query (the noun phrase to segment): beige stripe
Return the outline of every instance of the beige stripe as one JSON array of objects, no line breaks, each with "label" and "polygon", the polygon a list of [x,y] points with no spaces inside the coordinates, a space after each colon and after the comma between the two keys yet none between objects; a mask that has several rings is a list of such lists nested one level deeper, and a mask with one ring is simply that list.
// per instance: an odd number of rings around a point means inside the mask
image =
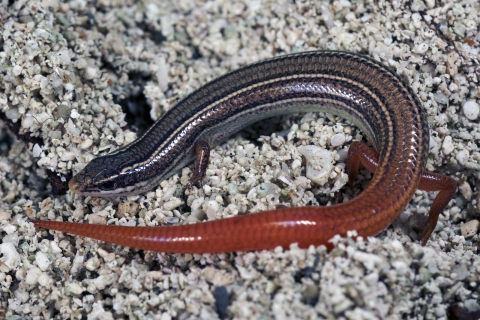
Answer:
[{"label": "beige stripe", "polygon": [[[179,126],[155,151],[147,160],[129,167],[125,167],[122,171],[122,173],[136,168],[152,161],[164,147],[174,139],[178,134],[182,130],[190,123],[194,121],[204,113],[224,102],[237,96],[243,93],[265,85],[287,80],[294,79],[299,77],[306,78],[313,78],[339,80],[353,84],[368,93],[377,103],[387,118],[388,127],[391,132],[392,128],[392,122],[388,112],[388,108],[383,104],[378,96],[377,96],[361,83],[347,78],[322,74],[301,74],[303,75],[295,74],[297,75],[288,76],[257,83],[241,89],[224,97],[221,99],[216,101],[195,114],[190,118]],[[388,144],[386,148],[387,153],[391,151],[393,135],[391,133],[389,136]],[[131,145],[132,147],[138,141]],[[263,105],[259,107],[265,107]],[[148,133],[151,129],[146,132]]]}]

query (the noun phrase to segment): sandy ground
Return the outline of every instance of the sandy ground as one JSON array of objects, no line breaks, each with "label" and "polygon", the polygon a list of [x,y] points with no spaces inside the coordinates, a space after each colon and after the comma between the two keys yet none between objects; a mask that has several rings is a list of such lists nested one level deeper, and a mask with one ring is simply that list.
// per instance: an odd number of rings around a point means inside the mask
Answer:
[{"label": "sandy ground", "polygon": [[[480,9],[478,1],[345,1],[219,1],[199,2],[72,1],[65,4],[54,1],[20,1],[1,4],[0,109],[3,119],[0,126],[0,318],[11,319],[201,319],[225,318],[248,319],[432,319],[461,318],[460,313],[480,311],[480,277],[478,183],[480,176],[479,75]],[[453,176],[458,182],[458,192],[441,216],[427,247],[420,246],[407,222],[412,214],[427,214],[435,194],[420,191],[389,229],[370,239],[335,239],[336,249],[327,253],[324,247],[300,249],[293,243],[289,250],[207,255],[145,252],[60,233],[35,230],[29,218],[110,224],[150,226],[193,223],[275,208],[279,204],[291,206],[324,205],[332,201],[332,194],[346,183],[343,160],[350,141],[363,139],[362,133],[345,120],[324,114],[309,114],[275,119],[270,133],[255,125],[214,149],[204,187],[184,197],[182,189],[190,172],[188,167],[144,195],[117,199],[101,199],[70,194],[53,196],[52,182],[61,190],[68,178],[92,159],[135,140],[137,128],[143,129],[181,98],[216,77],[244,65],[281,54],[317,49],[344,50],[366,54],[395,70],[416,92],[426,110],[431,130],[430,154],[427,169]],[[334,159],[327,181],[315,182],[305,176],[306,162],[300,147],[311,143],[326,150]],[[361,183],[343,193],[343,201],[352,198],[371,176],[363,171]]]}]

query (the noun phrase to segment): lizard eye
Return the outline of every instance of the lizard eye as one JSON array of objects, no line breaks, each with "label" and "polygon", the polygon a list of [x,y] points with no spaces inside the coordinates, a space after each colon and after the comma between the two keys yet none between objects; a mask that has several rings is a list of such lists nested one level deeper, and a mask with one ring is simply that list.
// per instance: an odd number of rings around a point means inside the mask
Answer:
[{"label": "lizard eye", "polygon": [[116,185],[114,181],[107,181],[99,185],[99,189],[103,191],[107,191],[112,190],[116,188]]}]

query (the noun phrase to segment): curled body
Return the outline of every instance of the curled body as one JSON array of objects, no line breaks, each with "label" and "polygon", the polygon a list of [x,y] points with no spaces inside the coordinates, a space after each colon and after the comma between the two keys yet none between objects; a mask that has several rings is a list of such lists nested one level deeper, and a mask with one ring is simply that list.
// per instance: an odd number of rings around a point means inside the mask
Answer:
[{"label": "curled body", "polygon": [[[441,190],[432,206],[429,216],[421,226],[420,238],[425,244],[434,229],[438,216],[455,192],[456,184],[452,178],[424,171],[428,153],[429,137],[428,126],[423,108],[412,90],[394,72],[372,59],[358,54],[336,51],[314,51],[283,56],[252,64],[227,74],[203,86],[182,100],[162,117],[137,141],[108,155],[94,159],[69,182],[70,189],[79,194],[104,197],[132,195],[148,191],[193,160],[196,152],[204,156],[209,148],[225,140],[232,134],[253,123],[273,116],[290,113],[324,111],[343,117],[353,122],[363,131],[374,150],[359,142],[353,143],[349,151],[348,170],[350,178],[354,178],[360,163],[375,173],[369,185],[359,196],[348,202],[328,207],[315,207],[289,208],[245,215],[238,217],[189,225],[162,227],[138,227],[100,226],[49,221],[33,221],[38,226],[71,233],[141,249],[166,252],[224,252],[244,250],[270,249],[279,245],[286,247],[295,241],[301,246],[325,244],[336,234],[345,235],[347,231],[355,229],[362,236],[376,235],[387,227],[401,212],[409,202],[417,187],[432,191]],[[206,162],[203,157],[193,183],[201,181]]]}]

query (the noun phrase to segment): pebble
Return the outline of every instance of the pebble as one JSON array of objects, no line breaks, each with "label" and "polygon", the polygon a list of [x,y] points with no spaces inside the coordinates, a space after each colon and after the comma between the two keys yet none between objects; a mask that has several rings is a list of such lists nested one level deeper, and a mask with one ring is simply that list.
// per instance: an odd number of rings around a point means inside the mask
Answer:
[{"label": "pebble", "polygon": [[468,201],[471,201],[473,194],[472,189],[470,185],[467,181],[464,181],[458,185],[458,188],[463,197]]},{"label": "pebble", "polygon": [[29,285],[33,286],[37,284],[38,283],[38,279],[42,273],[42,269],[41,271],[38,267],[33,266],[30,270],[28,270],[25,278],[25,282]]},{"label": "pebble", "polygon": [[87,139],[86,139],[82,142],[81,142],[79,146],[81,149],[85,150],[89,148],[93,145],[93,140],[89,138]]},{"label": "pebble", "polygon": [[134,215],[138,212],[139,206],[139,204],[135,202],[131,201],[124,201],[126,202],[121,202],[118,206],[117,214],[121,217],[124,217],[126,214],[130,215]]},{"label": "pebble", "polygon": [[333,147],[337,147],[341,146],[345,143],[346,139],[345,134],[343,133],[338,133],[334,135],[333,135],[330,141],[330,142]]},{"label": "pebble", "polygon": [[472,237],[473,236],[477,234],[480,229],[480,221],[478,220],[470,220],[461,226],[461,234],[466,238]]},{"label": "pebble", "polygon": [[305,158],[307,163],[306,166],[306,177],[321,186],[327,183],[331,172],[333,170],[334,154],[332,152],[316,146],[308,145],[310,146],[300,146],[297,151],[302,154]]},{"label": "pebble", "polygon": [[38,278],[38,284],[44,287],[48,286],[49,282],[50,284],[51,279],[46,273],[42,273]]},{"label": "pebble", "polygon": [[33,150],[32,151],[32,155],[35,157],[39,157],[41,155],[42,149],[38,144],[34,144]]},{"label": "pebble", "polygon": [[16,268],[16,267],[20,261],[20,255],[17,251],[13,243],[7,242],[5,242],[0,244],[0,262],[4,263],[8,268],[12,269]]},{"label": "pebble", "polygon": [[469,100],[465,102],[462,108],[465,115],[469,120],[476,120],[478,117],[480,110],[479,104],[474,100]]},{"label": "pebble", "polygon": [[38,267],[43,271],[47,271],[50,265],[50,262],[48,258],[43,252],[39,251],[37,251],[37,253],[35,255],[35,260],[37,264]]},{"label": "pebble", "polygon": [[67,292],[68,292],[74,295],[79,295],[83,293],[84,289],[84,288],[77,283],[69,283],[67,286]]},{"label": "pebble", "polygon": [[464,165],[468,162],[470,155],[469,151],[464,149],[465,150],[461,150],[457,153],[456,158],[459,164]]},{"label": "pebble", "polygon": [[204,210],[207,216],[210,220],[212,220],[216,219],[216,215],[219,210],[219,205],[215,200],[211,200],[203,203],[207,205],[204,208]]},{"label": "pebble", "polygon": [[447,155],[450,154],[454,149],[453,141],[451,136],[446,136],[442,144],[442,150],[446,156]]},{"label": "pebble", "polygon": [[163,207],[164,210],[169,211],[170,211],[178,207],[183,204],[183,201],[179,198],[174,198],[164,204]]},{"label": "pebble", "polygon": [[99,268],[101,261],[97,257],[93,257],[89,259],[88,259],[85,264],[85,268],[88,270],[93,271]]}]

